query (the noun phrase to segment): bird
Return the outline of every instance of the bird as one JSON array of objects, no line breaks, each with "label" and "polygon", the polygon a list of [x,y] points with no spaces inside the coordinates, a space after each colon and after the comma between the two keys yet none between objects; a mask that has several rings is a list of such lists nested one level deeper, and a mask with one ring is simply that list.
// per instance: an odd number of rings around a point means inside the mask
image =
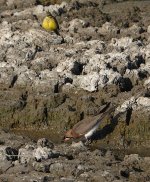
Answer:
[{"label": "bird", "polygon": [[[115,107],[113,106],[112,106],[107,109],[106,110],[105,112],[101,113],[96,116],[89,117],[84,119],[80,121],[76,124],[72,127],[74,128],[68,130],[65,134],[64,138],[64,142],[66,142],[70,140],[71,139],[76,139],[74,140],[78,139],[82,141],[86,141],[90,140],[95,131],[97,130],[101,122],[106,116],[110,114],[114,111],[115,111]],[[104,110],[103,108],[102,111]]]},{"label": "bird", "polygon": [[49,31],[54,31],[58,36],[59,34],[59,26],[57,21],[55,17],[53,16],[52,15],[50,12],[46,12],[47,15],[46,16],[43,20],[42,25],[42,26],[46,31],[51,32]]}]

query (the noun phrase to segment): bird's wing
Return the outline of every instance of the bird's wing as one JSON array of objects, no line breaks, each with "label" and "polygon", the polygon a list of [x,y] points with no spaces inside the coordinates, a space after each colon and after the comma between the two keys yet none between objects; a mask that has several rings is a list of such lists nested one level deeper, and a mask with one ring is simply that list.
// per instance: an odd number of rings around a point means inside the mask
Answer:
[{"label": "bird's wing", "polygon": [[98,108],[98,113],[97,111],[98,114],[96,115],[103,113],[109,108],[111,103],[109,102],[103,105]]},{"label": "bird's wing", "polygon": [[102,121],[106,116],[115,110],[115,109],[116,108],[112,107],[110,108],[106,111],[105,112],[93,117],[89,117],[84,119],[80,121],[76,124],[74,125],[73,129],[77,134],[82,135],[86,133],[90,130],[96,125]]},{"label": "bird's wing", "polygon": [[55,19],[57,26],[58,31],[60,29],[59,26],[57,19],[55,17]]}]

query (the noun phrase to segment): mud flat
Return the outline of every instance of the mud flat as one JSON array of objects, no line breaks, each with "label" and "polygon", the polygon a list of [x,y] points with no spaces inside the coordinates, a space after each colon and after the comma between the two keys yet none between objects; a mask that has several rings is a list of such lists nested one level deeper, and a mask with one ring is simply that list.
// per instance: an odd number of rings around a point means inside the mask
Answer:
[{"label": "mud flat", "polygon": [[123,150],[117,151],[106,149],[92,149],[87,146],[85,146],[81,143],[63,144],[55,144],[45,138],[41,138],[36,141],[31,140],[30,138],[12,134],[5,132],[7,131],[0,130],[1,137],[0,144],[0,180],[9,182],[14,181],[14,182],[21,181],[39,181],[37,182],[58,181],[97,181],[95,182],[101,181],[105,182],[110,181],[138,181],[139,179],[144,182],[149,181],[150,179],[150,156],[144,156],[137,154],[125,154]]}]

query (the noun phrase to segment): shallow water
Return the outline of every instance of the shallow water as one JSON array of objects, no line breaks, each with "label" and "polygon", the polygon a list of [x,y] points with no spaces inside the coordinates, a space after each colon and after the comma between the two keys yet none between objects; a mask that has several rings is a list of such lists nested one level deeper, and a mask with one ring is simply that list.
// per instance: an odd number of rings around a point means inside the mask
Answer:
[{"label": "shallow water", "polygon": [[[26,136],[36,141],[41,138],[46,138],[50,140],[54,143],[56,144],[60,144],[62,143],[63,133],[49,133],[51,132],[47,129],[43,130],[29,130],[13,129],[11,132],[18,135]],[[102,144],[100,148],[99,144],[94,143],[92,144],[91,145],[91,149],[92,151],[96,149],[105,150],[109,150],[113,151],[115,155],[120,157],[118,158],[122,158],[126,155],[133,154],[138,154],[143,157],[149,157],[150,155],[150,148],[144,148],[143,146],[135,148],[121,149],[116,149],[110,148],[106,146],[102,146]]]},{"label": "shallow water", "polygon": [[42,138],[46,138],[50,140],[54,143],[60,144],[62,140],[63,136],[63,134],[61,133],[55,133],[49,132],[51,131],[47,129],[41,130],[37,130],[29,129],[31,130],[27,129],[29,130],[16,129],[12,129],[11,132],[13,132],[15,134],[29,137],[30,138],[33,140],[37,141],[38,139]]},{"label": "shallow water", "polygon": [[150,157],[150,148],[145,148],[141,147],[135,148],[119,149],[107,148],[109,147],[105,148],[107,147],[99,147],[95,145],[91,147],[91,150],[99,149],[102,150],[108,150],[106,149],[113,151],[114,154],[121,159],[123,159],[125,155],[135,154],[139,154],[139,156],[144,157]]}]

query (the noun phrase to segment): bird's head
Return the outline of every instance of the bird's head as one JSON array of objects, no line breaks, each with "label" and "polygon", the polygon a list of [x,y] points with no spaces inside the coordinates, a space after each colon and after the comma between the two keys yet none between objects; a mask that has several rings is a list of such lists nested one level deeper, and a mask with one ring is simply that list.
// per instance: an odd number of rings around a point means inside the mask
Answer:
[{"label": "bird's head", "polygon": [[68,130],[65,134],[65,135],[63,139],[64,142],[66,142],[73,138],[72,131],[72,129]]}]

